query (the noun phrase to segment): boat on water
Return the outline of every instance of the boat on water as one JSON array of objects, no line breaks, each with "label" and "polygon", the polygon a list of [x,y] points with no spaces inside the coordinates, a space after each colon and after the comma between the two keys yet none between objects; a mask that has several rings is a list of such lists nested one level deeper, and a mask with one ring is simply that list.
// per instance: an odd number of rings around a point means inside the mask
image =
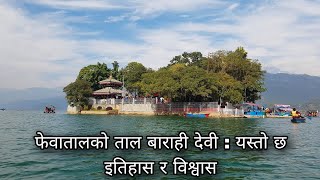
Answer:
[{"label": "boat on water", "polygon": [[1,108],[0,110],[3,111],[7,110],[5,108]]},{"label": "boat on water", "polygon": [[309,110],[306,112],[306,116],[311,117],[318,117],[318,110]]},{"label": "boat on water", "polygon": [[49,105],[51,106],[46,106],[44,110],[44,113],[55,113],[55,106]]},{"label": "boat on water", "polygon": [[305,123],[306,121],[307,120],[303,117],[298,117],[300,118],[292,118],[291,121],[293,123]]},{"label": "boat on water", "polygon": [[186,112],[185,117],[190,118],[208,118],[209,116],[209,114],[207,113],[187,113]]},{"label": "boat on water", "polygon": [[246,103],[242,104],[242,106],[244,110],[244,118],[265,118],[266,114],[265,111],[264,111],[262,106],[257,104],[251,103]]},{"label": "boat on water", "polygon": [[272,118],[291,118],[291,111],[293,110],[290,105],[278,104],[274,104],[273,108],[270,109],[266,109],[266,116]]}]

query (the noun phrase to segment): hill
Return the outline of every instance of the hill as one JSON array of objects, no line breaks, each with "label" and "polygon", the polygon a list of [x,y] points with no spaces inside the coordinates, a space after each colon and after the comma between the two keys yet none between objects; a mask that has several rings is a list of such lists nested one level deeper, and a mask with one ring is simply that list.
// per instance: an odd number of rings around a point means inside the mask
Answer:
[{"label": "hill", "polygon": [[41,110],[47,105],[55,105],[58,111],[62,110],[65,111],[67,104],[65,99],[65,95],[62,90],[62,88],[40,88],[16,89],[10,89],[2,88],[4,89],[0,89],[0,108],[3,108],[15,110]]},{"label": "hill", "polygon": [[265,76],[265,84],[267,91],[262,94],[262,99],[261,101],[265,104],[274,104],[278,103],[289,104],[303,104],[316,101],[318,99],[320,99],[320,77],[317,76],[303,75],[287,74],[283,73],[273,74],[267,73]]}]

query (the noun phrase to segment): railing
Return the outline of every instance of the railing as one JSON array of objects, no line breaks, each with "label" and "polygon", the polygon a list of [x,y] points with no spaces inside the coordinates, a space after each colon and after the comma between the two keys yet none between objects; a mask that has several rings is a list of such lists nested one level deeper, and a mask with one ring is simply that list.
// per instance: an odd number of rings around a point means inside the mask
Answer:
[{"label": "railing", "polygon": [[154,98],[124,98],[122,99],[91,99],[90,102],[91,104],[102,105],[112,105],[117,104],[115,105],[122,104],[154,104],[156,103],[156,99]]},{"label": "railing", "polygon": [[194,113],[204,112],[211,113],[218,113],[226,115],[243,115],[243,111],[242,109],[238,109],[231,107],[231,105],[221,108],[217,102],[173,102],[171,103],[162,103],[154,104],[153,107],[154,108],[156,113],[160,113],[164,114],[168,113],[173,114]]},{"label": "railing", "polygon": [[222,107],[217,103],[219,102],[178,102],[162,103],[155,98],[124,98],[122,99],[97,99],[94,104],[99,105],[109,105],[132,104],[151,104],[152,106],[152,110],[153,108],[156,113],[168,113],[172,114],[195,113],[204,112],[211,113],[218,113],[226,115],[243,115],[243,110],[234,108],[231,104],[227,104],[227,106],[223,107]]}]

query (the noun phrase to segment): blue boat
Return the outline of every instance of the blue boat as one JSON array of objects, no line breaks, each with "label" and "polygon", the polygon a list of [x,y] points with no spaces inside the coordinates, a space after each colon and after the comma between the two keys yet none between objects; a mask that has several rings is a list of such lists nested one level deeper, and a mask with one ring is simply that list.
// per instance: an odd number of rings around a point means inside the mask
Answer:
[{"label": "blue boat", "polygon": [[199,113],[187,113],[186,112],[185,117],[190,118],[208,118],[209,116],[209,114]]},{"label": "blue boat", "polygon": [[300,118],[292,118],[291,121],[293,123],[305,123],[306,121],[306,119],[302,117]]},{"label": "blue boat", "polygon": [[247,118],[265,118],[266,113],[265,112],[262,107],[263,106],[257,105],[259,104],[249,103],[246,103],[242,104],[242,106],[244,110],[244,117]]}]

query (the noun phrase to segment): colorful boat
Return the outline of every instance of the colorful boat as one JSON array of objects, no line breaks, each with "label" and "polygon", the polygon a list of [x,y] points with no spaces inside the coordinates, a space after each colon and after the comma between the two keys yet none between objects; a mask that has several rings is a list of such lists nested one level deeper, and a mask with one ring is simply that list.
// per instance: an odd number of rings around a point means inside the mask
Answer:
[{"label": "colorful boat", "polygon": [[209,114],[207,113],[187,113],[186,112],[185,117],[190,118],[208,118],[209,116]]},{"label": "colorful boat", "polygon": [[317,117],[318,115],[318,110],[310,110],[306,112],[306,116],[313,117]]},{"label": "colorful boat", "polygon": [[293,123],[305,123],[306,119],[302,117],[298,118],[292,118],[291,121]]},{"label": "colorful boat", "polygon": [[243,104],[242,105],[242,106],[244,110],[244,117],[247,118],[265,118],[266,113],[265,112],[263,109],[264,108],[260,105],[252,103],[245,103]]},{"label": "colorful boat", "polygon": [[274,110],[273,114],[269,117],[273,116],[276,117],[291,117],[291,113],[293,109],[292,109],[290,105],[280,104],[275,104],[273,108]]}]

